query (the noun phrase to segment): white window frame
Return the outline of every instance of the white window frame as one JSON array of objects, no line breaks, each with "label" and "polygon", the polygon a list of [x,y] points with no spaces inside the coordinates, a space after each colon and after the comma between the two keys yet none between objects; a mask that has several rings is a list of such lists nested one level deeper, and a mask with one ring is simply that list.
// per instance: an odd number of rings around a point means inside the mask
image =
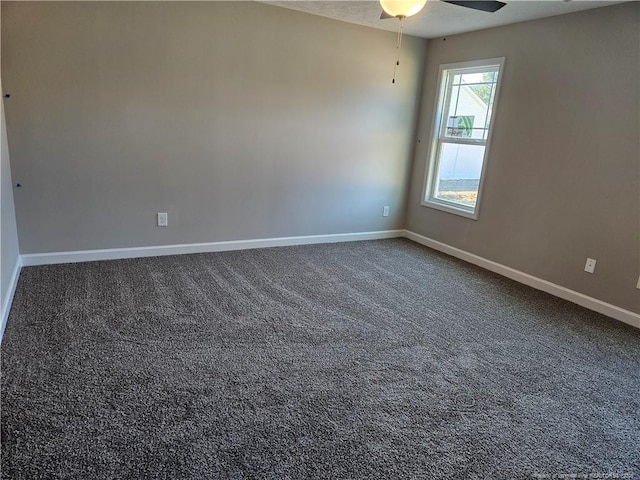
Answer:
[{"label": "white window frame", "polygon": [[[488,59],[462,62],[440,65],[438,79],[439,84],[435,102],[428,156],[423,187],[421,205],[472,219],[477,220],[490,149],[491,141],[499,98],[501,82],[504,75],[505,56]],[[445,120],[443,117],[444,111],[448,104],[446,96],[449,75],[460,73],[471,73],[475,70],[482,73],[487,67],[498,67],[498,75],[486,139],[459,138],[445,137],[443,132]],[[468,145],[484,145],[485,148],[475,207],[470,207],[434,197],[435,184],[437,175],[438,159],[440,150],[443,140],[449,143]]]}]

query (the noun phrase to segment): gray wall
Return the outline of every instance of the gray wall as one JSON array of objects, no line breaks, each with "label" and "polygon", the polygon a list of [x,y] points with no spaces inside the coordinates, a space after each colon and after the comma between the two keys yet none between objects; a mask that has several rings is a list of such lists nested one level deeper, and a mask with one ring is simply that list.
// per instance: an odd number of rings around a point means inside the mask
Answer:
[{"label": "gray wall", "polygon": [[[4,307],[7,301],[10,289],[12,276],[19,258],[19,249],[15,216],[10,163],[7,139],[4,106],[2,99],[0,99],[0,321],[4,319]],[[4,325],[0,325],[0,340],[4,329]],[[2,92],[2,83],[0,79],[0,92]]]},{"label": "gray wall", "polygon": [[[640,127],[639,123],[640,63],[640,3],[626,4],[429,41],[419,135],[421,142],[416,152],[409,197],[407,228],[415,232],[632,311],[640,312],[640,291],[635,288],[640,270]],[[421,206],[420,200],[435,97],[439,64],[503,56],[506,62],[479,219],[475,221]],[[594,275],[582,272],[587,256],[598,260]]]},{"label": "gray wall", "polygon": [[[426,40],[408,37],[404,43],[399,82],[391,85],[396,35],[253,2],[2,2],[2,76],[12,101],[6,105],[13,177],[23,185],[15,197],[21,252],[30,253],[385,230],[403,227],[407,182],[413,154],[411,149]],[[170,227],[155,227],[155,213],[167,211]],[[391,217],[382,218],[382,205],[391,205]]]}]

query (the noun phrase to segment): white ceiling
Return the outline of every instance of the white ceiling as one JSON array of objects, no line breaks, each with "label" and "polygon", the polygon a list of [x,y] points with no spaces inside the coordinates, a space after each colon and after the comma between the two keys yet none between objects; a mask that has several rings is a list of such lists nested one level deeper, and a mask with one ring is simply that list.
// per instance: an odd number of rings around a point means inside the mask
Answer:
[{"label": "white ceiling", "polygon": [[[418,14],[405,20],[404,33],[425,38],[434,38],[520,22],[596,8],[623,2],[618,1],[584,0],[565,1],[561,0],[502,0],[508,4],[495,13],[488,13],[445,3],[439,0],[428,0],[424,9]],[[397,31],[398,21],[394,19],[380,20],[381,7],[378,1],[358,0],[354,1],[326,0],[281,0],[263,2],[274,5],[343,21],[391,31]]]}]

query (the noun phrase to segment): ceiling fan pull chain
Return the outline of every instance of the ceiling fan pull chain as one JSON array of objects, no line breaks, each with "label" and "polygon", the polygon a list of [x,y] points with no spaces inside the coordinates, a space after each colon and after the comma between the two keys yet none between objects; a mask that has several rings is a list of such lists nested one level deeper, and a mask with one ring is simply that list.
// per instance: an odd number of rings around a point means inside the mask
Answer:
[{"label": "ceiling fan pull chain", "polygon": [[396,57],[393,72],[393,76],[392,83],[395,84],[396,74],[397,68],[399,65],[400,49],[401,49],[403,30],[403,23],[404,17],[399,17],[399,24],[397,41],[396,50]]}]

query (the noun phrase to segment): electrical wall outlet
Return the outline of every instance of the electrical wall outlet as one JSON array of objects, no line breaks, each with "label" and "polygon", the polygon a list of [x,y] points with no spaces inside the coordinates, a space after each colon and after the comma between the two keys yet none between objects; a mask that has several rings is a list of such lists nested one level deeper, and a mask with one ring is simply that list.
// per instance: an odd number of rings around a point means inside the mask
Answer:
[{"label": "electrical wall outlet", "polygon": [[164,227],[168,225],[168,216],[166,212],[162,212],[164,213],[157,213],[157,226],[160,227]]},{"label": "electrical wall outlet", "polygon": [[389,206],[384,206],[383,208],[383,212],[382,216],[384,217],[388,217],[389,216],[390,208]]},{"label": "electrical wall outlet", "polygon": [[640,289],[640,277],[639,275],[638,281],[636,287],[638,289]]},{"label": "electrical wall outlet", "polygon": [[587,260],[585,266],[584,271],[590,273],[594,273],[596,262],[596,260],[595,259],[587,258]]}]

